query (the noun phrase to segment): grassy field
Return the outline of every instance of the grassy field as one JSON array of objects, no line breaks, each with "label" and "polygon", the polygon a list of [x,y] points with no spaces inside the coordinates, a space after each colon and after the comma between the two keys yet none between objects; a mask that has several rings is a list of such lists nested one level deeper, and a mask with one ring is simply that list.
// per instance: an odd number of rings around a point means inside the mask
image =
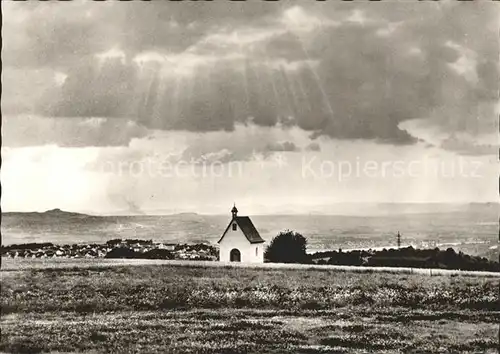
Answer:
[{"label": "grassy field", "polygon": [[13,269],[1,272],[1,352],[70,352],[225,353],[281,353],[288,352],[315,353],[383,351],[388,352],[497,352],[500,311],[498,299],[499,278],[455,275],[394,274],[381,272],[361,273],[338,269],[290,269],[182,266],[177,264],[115,265],[94,265],[84,268],[71,266],[54,268]]}]

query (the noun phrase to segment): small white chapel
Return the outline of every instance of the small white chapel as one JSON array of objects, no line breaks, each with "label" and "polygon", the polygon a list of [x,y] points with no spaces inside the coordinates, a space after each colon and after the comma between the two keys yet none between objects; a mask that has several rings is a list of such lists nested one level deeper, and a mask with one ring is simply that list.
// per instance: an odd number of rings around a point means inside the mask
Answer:
[{"label": "small white chapel", "polygon": [[222,235],[218,242],[219,246],[219,258],[221,262],[234,262],[257,263],[264,263],[264,241],[248,216],[238,216],[238,210],[235,205],[234,205],[231,211],[232,215],[232,219]]}]

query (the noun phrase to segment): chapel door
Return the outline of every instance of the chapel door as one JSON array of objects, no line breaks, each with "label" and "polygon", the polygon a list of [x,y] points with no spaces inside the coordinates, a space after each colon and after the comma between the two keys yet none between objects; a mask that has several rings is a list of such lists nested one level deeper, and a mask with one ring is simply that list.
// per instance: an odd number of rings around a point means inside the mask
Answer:
[{"label": "chapel door", "polygon": [[230,261],[233,262],[241,262],[241,255],[239,250],[237,249],[232,249],[230,252]]}]

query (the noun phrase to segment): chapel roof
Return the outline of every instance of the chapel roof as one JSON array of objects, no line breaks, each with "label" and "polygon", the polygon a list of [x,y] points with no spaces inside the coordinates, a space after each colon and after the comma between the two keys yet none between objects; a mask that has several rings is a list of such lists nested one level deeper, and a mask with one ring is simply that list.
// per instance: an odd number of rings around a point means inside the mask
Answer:
[{"label": "chapel roof", "polygon": [[251,220],[249,216],[235,216],[231,221],[227,227],[221,238],[219,239],[218,243],[220,243],[223,238],[226,234],[232,223],[235,221],[249,242],[253,244],[256,243],[261,243],[266,242],[261,237]]}]

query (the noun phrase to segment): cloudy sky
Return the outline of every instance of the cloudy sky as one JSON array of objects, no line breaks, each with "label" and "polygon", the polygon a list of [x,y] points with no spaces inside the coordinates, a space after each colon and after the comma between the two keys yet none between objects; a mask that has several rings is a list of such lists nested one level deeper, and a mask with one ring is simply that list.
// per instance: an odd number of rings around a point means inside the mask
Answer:
[{"label": "cloudy sky", "polygon": [[207,213],[223,213],[235,202],[247,213],[322,210],[331,204],[351,202],[493,202],[497,197],[499,42],[500,7],[492,2],[445,2],[383,3],[223,1],[203,2],[3,2],[2,99],[2,210],[7,211],[41,211],[52,208],[99,213],[145,213],[189,211]]}]

